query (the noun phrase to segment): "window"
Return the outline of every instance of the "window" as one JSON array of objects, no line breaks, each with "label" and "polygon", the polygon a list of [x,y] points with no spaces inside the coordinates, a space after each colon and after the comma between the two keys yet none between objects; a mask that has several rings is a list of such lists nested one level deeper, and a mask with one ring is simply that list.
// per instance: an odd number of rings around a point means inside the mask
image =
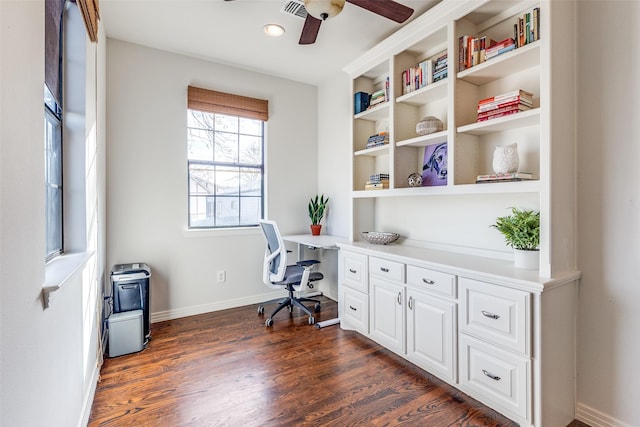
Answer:
[{"label": "window", "polygon": [[64,0],[47,0],[46,4],[45,25],[45,74],[44,97],[44,130],[45,198],[45,223],[46,259],[48,260],[63,252],[63,188],[62,174],[63,168],[62,145],[62,110],[61,106],[62,82],[61,62],[62,42],[62,19]]},{"label": "window", "polygon": [[[217,228],[255,226],[263,216],[264,206],[264,134],[267,105],[264,101],[195,88],[189,87],[189,99],[187,127],[187,140],[189,228]],[[246,110],[246,102],[260,106],[260,114]],[[238,100],[242,101],[242,109],[238,107]]]}]

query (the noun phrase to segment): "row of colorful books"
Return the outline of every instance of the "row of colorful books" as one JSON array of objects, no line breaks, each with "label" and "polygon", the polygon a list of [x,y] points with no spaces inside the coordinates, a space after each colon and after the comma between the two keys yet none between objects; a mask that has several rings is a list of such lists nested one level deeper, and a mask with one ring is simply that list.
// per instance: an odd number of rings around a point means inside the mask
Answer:
[{"label": "row of colorful books", "polygon": [[383,173],[379,173],[377,174],[373,174],[369,176],[369,180],[366,181],[365,186],[365,190],[374,190],[389,189],[389,174]]},{"label": "row of colorful books", "polygon": [[526,172],[517,172],[513,173],[506,173],[492,174],[478,175],[475,183],[507,182],[516,181],[533,180],[533,174]]},{"label": "row of colorful books", "polygon": [[466,35],[459,37],[458,48],[458,70],[463,71],[500,55],[540,39],[540,10],[538,6],[524,13],[516,18],[513,36],[497,42],[487,36],[477,37]]},{"label": "row of colorful books", "polygon": [[477,107],[477,122],[480,122],[513,114],[533,108],[533,94],[519,88],[518,90],[512,91],[480,100]]},{"label": "row of colorful books", "polygon": [[433,67],[433,81],[434,83],[444,79],[448,76],[448,57],[447,52],[442,53],[435,61]]},{"label": "row of colorful books", "polygon": [[370,136],[367,141],[366,148],[372,148],[377,146],[384,145],[389,143],[389,136],[388,132],[381,132],[377,134]]},{"label": "row of colorful books", "polygon": [[402,88],[402,96],[420,89],[434,82],[442,79],[447,76],[447,53],[443,51],[435,60],[427,59],[421,62],[415,66],[403,71],[401,74]]}]

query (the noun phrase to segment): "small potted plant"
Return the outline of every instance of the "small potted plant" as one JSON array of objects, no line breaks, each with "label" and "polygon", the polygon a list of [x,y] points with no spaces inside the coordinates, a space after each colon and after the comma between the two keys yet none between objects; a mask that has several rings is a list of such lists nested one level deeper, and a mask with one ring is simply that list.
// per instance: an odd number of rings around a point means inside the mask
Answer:
[{"label": "small potted plant", "polygon": [[511,215],[496,218],[496,223],[490,226],[501,232],[505,238],[506,244],[514,249],[514,263],[517,268],[532,269],[537,269],[539,265],[540,216],[539,212],[531,210],[525,210],[511,207]]},{"label": "small potted plant", "polygon": [[315,198],[311,198],[308,205],[308,212],[311,222],[311,227],[312,235],[319,235],[321,230],[321,226],[320,222],[323,218],[326,206],[330,198],[325,198],[323,194],[320,196],[316,195]]}]

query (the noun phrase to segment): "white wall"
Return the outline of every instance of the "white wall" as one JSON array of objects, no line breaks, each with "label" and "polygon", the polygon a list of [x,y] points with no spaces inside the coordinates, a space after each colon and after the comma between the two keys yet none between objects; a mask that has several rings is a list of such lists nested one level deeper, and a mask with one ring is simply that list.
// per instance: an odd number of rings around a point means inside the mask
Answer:
[{"label": "white wall", "polygon": [[639,425],[640,369],[638,365],[640,316],[638,305],[640,298],[640,213],[638,206],[640,199],[640,174],[637,169],[640,158],[640,81],[640,59],[635,53],[640,47],[639,39],[631,35],[629,28],[636,28],[640,18],[640,3],[627,1],[580,1],[579,6],[578,59],[578,81],[579,121],[578,125],[579,209],[578,231],[579,265],[583,272],[580,288],[578,351],[578,404],[581,418],[593,425],[610,425],[595,421],[598,416],[614,425]]},{"label": "white wall", "polygon": [[[308,232],[307,202],[317,189],[317,102],[316,87],[110,39],[107,48],[107,211],[108,265],[144,261],[151,266],[151,302],[152,320],[159,320],[258,302],[268,298],[271,291],[261,281],[264,239],[256,228],[243,232],[225,231],[187,231],[186,98],[189,85],[268,100],[270,112],[267,128],[267,216],[277,221],[283,234]],[[216,283],[217,270],[226,270],[226,283]]]},{"label": "white wall", "polygon": [[[0,426],[67,426],[82,425],[86,419],[97,374],[97,335],[96,300],[104,262],[100,251],[95,252],[83,269],[75,275],[57,292],[50,308],[42,309],[41,289],[45,281],[44,240],[44,130],[43,126],[44,38],[44,1],[0,1],[0,12],[0,197]],[[87,97],[91,105],[87,110],[86,136],[92,141],[95,153],[103,151],[104,141],[96,130],[101,119],[95,96],[95,88],[104,87],[95,77],[101,71],[95,69],[95,64],[103,64],[104,52],[90,44],[87,48],[87,56],[93,62],[87,69]],[[92,172],[97,178],[87,186],[87,217],[92,216],[91,231],[87,230],[87,240],[103,233],[103,222],[98,206],[104,202],[104,188],[98,188],[100,177],[104,175],[103,163],[97,158]],[[95,237],[92,241],[96,248],[100,247]]]}]

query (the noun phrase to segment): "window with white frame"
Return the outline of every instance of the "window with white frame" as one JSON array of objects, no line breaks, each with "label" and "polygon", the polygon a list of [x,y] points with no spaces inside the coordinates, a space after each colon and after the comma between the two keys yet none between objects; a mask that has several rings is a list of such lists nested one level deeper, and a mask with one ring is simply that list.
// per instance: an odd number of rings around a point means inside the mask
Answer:
[{"label": "window with white frame", "polygon": [[266,101],[257,100],[195,88],[189,87],[189,103],[187,123],[187,139],[189,228],[222,228],[255,226],[263,216],[264,208],[264,156],[265,116],[247,112],[236,107],[238,99],[254,101],[266,112]]}]

